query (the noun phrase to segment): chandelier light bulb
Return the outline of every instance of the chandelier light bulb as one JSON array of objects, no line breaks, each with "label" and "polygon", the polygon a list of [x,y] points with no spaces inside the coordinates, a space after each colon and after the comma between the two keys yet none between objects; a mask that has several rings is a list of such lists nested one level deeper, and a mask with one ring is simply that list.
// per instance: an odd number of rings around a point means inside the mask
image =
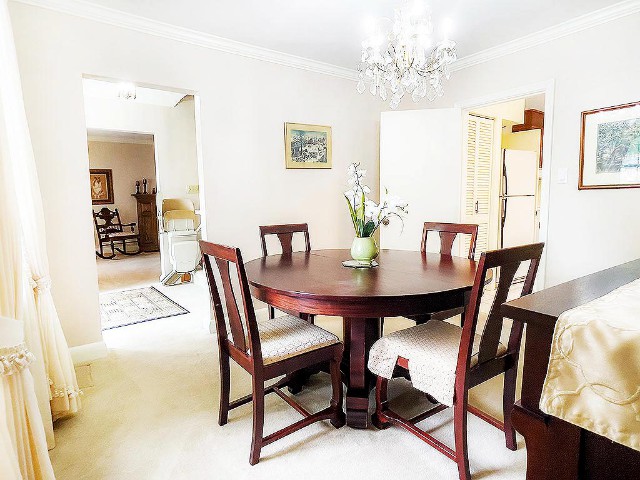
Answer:
[{"label": "chandelier light bulb", "polygon": [[455,42],[449,39],[451,28],[451,19],[446,19],[442,22],[444,39],[438,42],[433,37],[433,25],[429,11],[422,1],[412,3],[408,2],[394,12],[393,20],[387,19],[376,20],[368,19],[366,23],[370,26],[368,38],[362,42],[361,62],[358,67],[358,79],[357,92],[364,93],[368,82],[370,93],[386,102],[389,97],[387,91],[392,92],[388,103],[392,109],[397,108],[405,94],[409,94],[416,103],[425,98],[432,100],[443,94],[442,80],[449,78],[449,66],[457,59]]}]

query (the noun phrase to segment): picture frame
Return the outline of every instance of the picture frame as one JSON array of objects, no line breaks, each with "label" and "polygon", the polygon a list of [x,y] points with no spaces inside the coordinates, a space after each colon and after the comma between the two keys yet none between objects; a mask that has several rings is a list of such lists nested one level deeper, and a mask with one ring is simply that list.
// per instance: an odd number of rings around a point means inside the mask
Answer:
[{"label": "picture frame", "polygon": [[330,126],[316,125],[293,123],[285,123],[285,164],[287,169],[328,169],[332,168],[332,130]]},{"label": "picture frame", "polygon": [[92,203],[94,205],[113,204],[114,202],[112,169],[90,169],[90,187]]},{"label": "picture frame", "polygon": [[578,190],[603,189],[640,188],[640,102],[634,102],[625,104],[585,111],[581,115],[581,132],[579,178]]}]

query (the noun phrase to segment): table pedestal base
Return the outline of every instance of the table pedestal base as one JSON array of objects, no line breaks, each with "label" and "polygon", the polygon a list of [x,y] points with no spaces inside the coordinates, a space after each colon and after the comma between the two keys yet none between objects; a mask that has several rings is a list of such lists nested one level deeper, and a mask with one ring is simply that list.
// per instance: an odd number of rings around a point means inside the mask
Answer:
[{"label": "table pedestal base", "polygon": [[346,399],[346,409],[347,425],[354,428],[368,428],[370,422],[369,407],[369,394],[375,383],[373,376],[368,370],[367,365],[370,349],[374,342],[381,337],[381,318],[349,318],[345,317],[343,326],[344,330],[344,341],[345,349],[343,361],[343,369],[347,386]]}]

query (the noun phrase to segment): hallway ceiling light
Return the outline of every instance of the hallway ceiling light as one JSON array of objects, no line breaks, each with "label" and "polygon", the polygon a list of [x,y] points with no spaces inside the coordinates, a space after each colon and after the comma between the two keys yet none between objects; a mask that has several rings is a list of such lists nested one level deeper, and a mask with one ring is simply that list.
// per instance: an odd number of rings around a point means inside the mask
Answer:
[{"label": "hallway ceiling light", "polygon": [[397,107],[405,94],[410,94],[415,103],[426,97],[431,101],[443,94],[442,80],[450,77],[449,66],[457,59],[455,42],[448,38],[450,24],[446,19],[443,25],[443,40],[435,44],[431,14],[423,4],[419,2],[405,2],[402,7],[395,9],[394,21],[385,17],[371,23],[369,37],[362,42],[362,51],[361,62],[358,67],[358,93],[364,93],[368,82],[370,94],[379,96],[384,102],[390,97],[389,105],[393,110]]},{"label": "hallway ceiling light", "polygon": [[137,96],[136,85],[132,83],[128,82],[120,82],[118,85],[118,97],[125,100],[135,100]]}]

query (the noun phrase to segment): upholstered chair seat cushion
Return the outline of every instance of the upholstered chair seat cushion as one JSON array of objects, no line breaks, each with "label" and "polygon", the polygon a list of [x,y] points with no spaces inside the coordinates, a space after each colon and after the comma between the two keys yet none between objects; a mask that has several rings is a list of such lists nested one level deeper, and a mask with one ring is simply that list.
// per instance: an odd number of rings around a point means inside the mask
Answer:
[{"label": "upholstered chair seat cushion", "polygon": [[[375,374],[388,379],[392,378],[393,373],[398,357],[407,358],[412,382],[414,387],[431,395],[444,405],[453,406],[456,367],[463,328],[444,321],[432,320],[424,324],[394,332],[378,340],[371,348],[368,365],[369,369]],[[470,361],[471,368],[477,364],[479,348],[481,337],[476,334],[473,347],[473,355]],[[503,344],[499,344],[497,351],[498,355],[507,351]]]},{"label": "upholstered chair seat cushion", "polygon": [[312,350],[339,343],[339,337],[317,326],[292,315],[283,316],[257,322],[260,338],[263,361],[265,365],[277,362]]}]

